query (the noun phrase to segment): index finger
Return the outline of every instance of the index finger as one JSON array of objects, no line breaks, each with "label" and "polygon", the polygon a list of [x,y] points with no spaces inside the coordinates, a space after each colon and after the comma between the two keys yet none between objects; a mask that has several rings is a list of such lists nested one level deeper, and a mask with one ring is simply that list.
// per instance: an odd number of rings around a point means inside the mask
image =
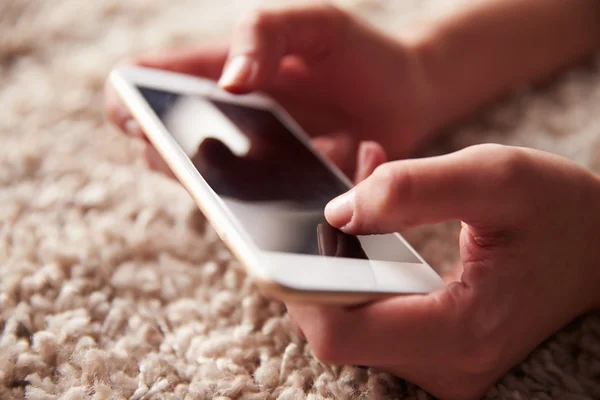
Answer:
[{"label": "index finger", "polygon": [[264,87],[276,75],[281,63],[285,57],[291,55],[312,61],[326,59],[337,48],[348,20],[347,15],[341,10],[329,4],[321,4],[314,6],[288,7],[282,10],[260,10],[248,15],[237,24],[235,28],[226,70],[220,80],[221,86],[234,93],[244,93]]}]

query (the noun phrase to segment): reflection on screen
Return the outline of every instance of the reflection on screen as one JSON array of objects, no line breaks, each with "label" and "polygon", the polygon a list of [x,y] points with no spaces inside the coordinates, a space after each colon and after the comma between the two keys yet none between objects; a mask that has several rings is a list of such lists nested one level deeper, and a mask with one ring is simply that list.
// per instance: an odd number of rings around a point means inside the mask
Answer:
[{"label": "reflection on screen", "polygon": [[392,235],[365,236],[357,237],[347,235],[332,227],[324,220],[323,209],[329,201],[347,190],[346,185],[294,136],[275,114],[267,110],[237,105],[199,96],[177,94],[145,88],[138,88],[142,94],[212,189],[222,199],[261,250],[338,257],[372,259],[387,261],[420,262],[400,240]]}]

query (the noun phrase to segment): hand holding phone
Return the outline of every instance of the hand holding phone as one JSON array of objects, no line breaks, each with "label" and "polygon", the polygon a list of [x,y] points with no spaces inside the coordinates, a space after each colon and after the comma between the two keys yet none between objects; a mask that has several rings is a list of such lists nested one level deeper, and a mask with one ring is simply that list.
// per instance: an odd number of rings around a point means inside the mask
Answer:
[{"label": "hand holding phone", "polygon": [[[339,297],[340,291],[327,292],[290,286],[270,268],[268,252],[235,240],[229,244],[242,260],[267,260],[258,264],[268,270],[256,280],[266,293],[288,300],[288,312],[303,330],[317,358],[330,363],[371,365],[410,380],[442,398],[479,398],[487,387],[549,335],[576,315],[598,307],[598,252],[594,250],[598,235],[598,207],[599,189],[597,179],[571,163],[543,153],[495,146],[481,146],[446,157],[395,163],[360,186],[361,200],[352,204],[362,215],[345,228],[347,237],[317,224],[317,249],[331,259],[350,242],[364,238],[352,234],[391,232],[407,225],[454,219],[466,220],[461,233],[462,276],[439,291],[426,295],[395,296],[358,307],[335,307],[303,304],[306,300],[356,302],[358,297]],[[375,133],[409,127],[408,139],[415,144],[414,130],[425,117],[434,129],[437,115],[416,101],[410,83],[419,82],[403,62],[414,57],[364,57],[382,46],[356,35],[353,28],[345,37],[352,46],[336,46],[347,50],[348,58],[332,57],[321,70],[309,64],[311,74],[299,77],[282,68],[283,79],[271,83],[279,89],[278,94],[300,94],[305,102],[316,107],[294,112],[307,128],[327,106],[342,105],[343,116],[358,115],[363,124],[344,125],[359,137],[362,129]],[[228,227],[238,219],[223,218],[221,214],[236,214],[225,200],[216,200],[201,180],[194,179],[193,166],[170,155],[173,148],[161,152],[217,229]],[[278,26],[283,30],[307,33],[314,25],[302,9],[281,12],[271,23],[285,18],[286,24],[260,24],[260,33]],[[214,68],[205,69],[206,53],[189,69],[180,71],[218,78],[227,50],[225,46]],[[392,61],[391,73],[371,73],[387,63],[371,63],[372,59]],[[297,38],[301,35],[237,35],[238,48],[242,37]],[[223,141],[234,154],[243,157],[244,144]],[[321,281],[335,284],[336,274],[326,275],[331,269],[323,267]],[[146,121],[144,128],[161,124],[145,109]],[[162,142],[160,128],[148,133],[154,143]],[[345,68],[357,65],[351,56],[367,61],[365,68]],[[383,208],[376,206],[379,199],[396,194]],[[381,118],[381,110],[390,111],[401,118]],[[306,50],[295,48],[295,55],[306,62]],[[364,193],[375,187],[380,193],[365,200]],[[324,32],[328,38],[327,19],[318,14]],[[390,78],[399,76],[402,83],[390,89]],[[347,262],[345,272],[357,276],[352,262]],[[400,185],[408,175],[410,169],[414,185]],[[131,93],[129,104],[144,104]],[[398,144],[389,135],[386,150]],[[272,57],[271,70],[283,60]],[[303,264],[285,263],[286,267],[302,268]],[[367,98],[375,107],[364,109]],[[418,113],[422,114],[416,119],[403,119]],[[306,282],[297,274],[295,283]],[[384,92],[391,96],[385,99],[377,94]],[[279,73],[262,74],[279,78]],[[282,48],[263,45],[263,49]],[[312,275],[306,281],[316,283]],[[319,119],[319,126],[329,126]],[[172,63],[180,68],[184,63]]]}]

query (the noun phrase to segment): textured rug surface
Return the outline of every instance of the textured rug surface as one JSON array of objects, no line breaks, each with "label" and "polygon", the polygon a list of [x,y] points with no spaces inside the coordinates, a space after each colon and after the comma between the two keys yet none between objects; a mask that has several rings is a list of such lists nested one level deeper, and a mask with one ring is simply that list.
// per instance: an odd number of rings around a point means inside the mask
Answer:
[{"label": "textured rug surface", "polygon": [[[196,209],[188,196],[176,183],[150,172],[144,167],[139,144],[124,138],[104,121],[102,110],[102,86],[109,68],[123,56],[142,51],[219,37],[228,33],[235,18],[259,2],[246,0],[92,0],[0,0],[0,350],[0,399],[253,399],[426,399],[430,396],[414,386],[376,371],[323,365],[311,356],[310,348],[291,332],[283,305],[263,299]],[[543,88],[529,89],[484,110],[478,117],[464,124],[432,151],[447,151],[486,141],[529,146],[566,155],[584,166],[600,172],[600,61],[562,73]],[[593,314],[578,319],[541,346],[499,382],[486,396],[490,399],[600,399],[600,315]],[[413,17],[454,5],[452,1],[346,1],[342,3],[388,30]],[[457,225],[445,224],[407,232],[408,237],[433,265],[444,268],[456,261]]]}]

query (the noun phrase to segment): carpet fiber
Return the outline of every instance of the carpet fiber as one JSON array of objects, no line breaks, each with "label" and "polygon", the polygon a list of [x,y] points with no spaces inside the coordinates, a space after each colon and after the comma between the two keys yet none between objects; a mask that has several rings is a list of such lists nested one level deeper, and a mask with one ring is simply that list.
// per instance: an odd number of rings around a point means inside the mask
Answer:
[{"label": "carpet fiber", "polygon": [[[426,399],[430,397],[416,387],[372,370],[324,365],[313,358],[309,347],[291,332],[283,305],[263,299],[196,209],[188,196],[176,183],[148,171],[142,163],[140,144],[119,135],[104,120],[102,112],[102,85],[111,66],[124,55],[227,35],[235,18],[258,2],[243,0],[93,0],[1,0],[0,5],[0,385],[0,399],[235,399],[343,399],[347,398]],[[565,155],[600,173],[600,62],[593,62],[561,74],[543,88],[527,89],[486,109],[475,119],[466,122],[431,152],[447,151],[486,141],[529,146]],[[544,344],[499,382],[488,394],[487,399],[600,399],[600,319],[597,313],[578,319]],[[389,30],[416,16],[454,5],[453,1],[345,1],[341,3]],[[455,224],[443,224],[410,231],[407,236],[432,264],[444,269],[457,260]]]}]

